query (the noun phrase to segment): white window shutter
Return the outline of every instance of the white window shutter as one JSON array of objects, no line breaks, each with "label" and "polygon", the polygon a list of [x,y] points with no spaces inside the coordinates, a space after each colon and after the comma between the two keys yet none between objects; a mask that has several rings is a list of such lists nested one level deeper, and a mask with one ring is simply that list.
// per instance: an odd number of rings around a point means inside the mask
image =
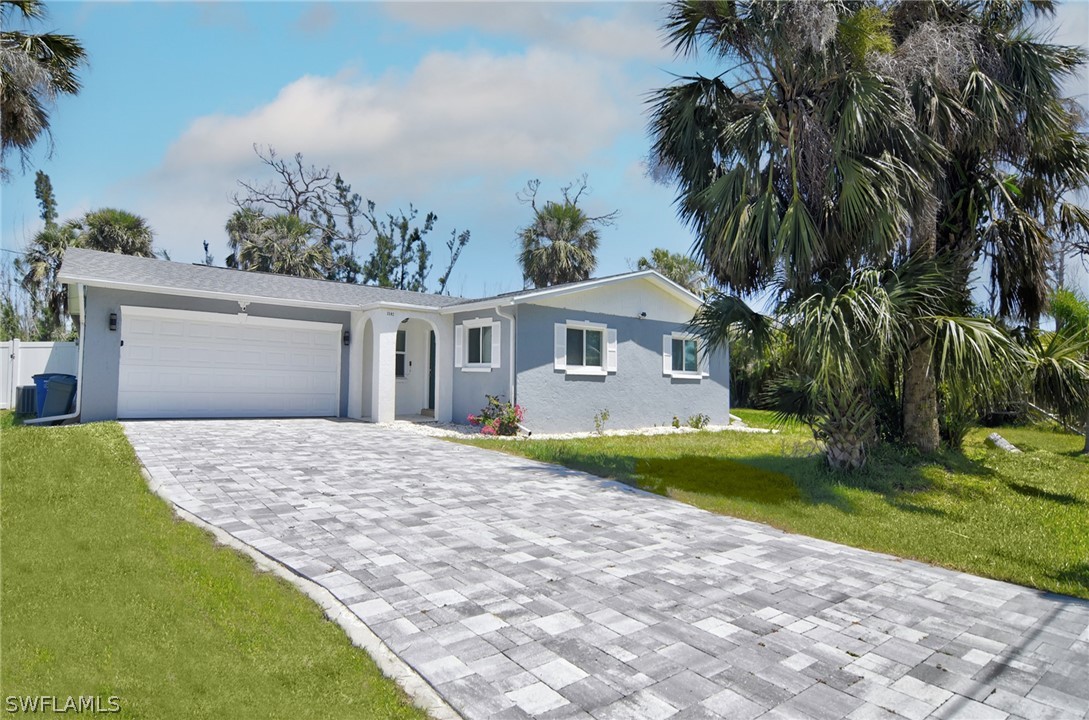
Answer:
[{"label": "white window shutter", "polygon": [[607,341],[606,370],[609,372],[617,372],[617,330],[610,327],[607,331]]},{"label": "white window shutter", "polygon": [[566,356],[567,352],[566,341],[566,324],[562,323],[555,323],[555,330],[554,357],[554,370],[566,370]]},{"label": "white window shutter", "polygon": [[492,345],[491,350],[491,368],[501,368],[501,323],[497,321],[492,323],[491,341]]},{"label": "white window shutter", "polygon": [[709,365],[710,351],[702,341],[697,343],[698,351],[698,367],[700,374],[704,377],[709,377]]},{"label": "white window shutter", "polygon": [[663,374],[668,375],[672,375],[672,337],[669,333],[663,336]]},{"label": "white window shutter", "polygon": [[463,366],[464,350],[464,326],[459,324],[455,327],[454,344],[454,367],[459,368]]}]

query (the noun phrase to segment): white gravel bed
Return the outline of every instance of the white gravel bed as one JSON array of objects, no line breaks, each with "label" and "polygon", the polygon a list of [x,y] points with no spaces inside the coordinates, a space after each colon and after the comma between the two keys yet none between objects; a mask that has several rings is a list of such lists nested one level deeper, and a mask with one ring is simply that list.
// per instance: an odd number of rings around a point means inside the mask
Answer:
[{"label": "white gravel bed", "polygon": [[[727,431],[760,434],[777,434],[779,430],[760,428],[754,428],[735,423],[730,425],[709,425],[700,430],[685,426],[678,428],[670,426],[659,426],[631,429],[606,430],[600,434],[604,436],[659,435],[672,435],[705,431],[710,432]],[[416,422],[401,420],[390,423],[377,423],[378,427],[387,427],[432,437],[481,437],[478,427],[462,424],[430,422]],[[556,440],[589,438],[600,436],[595,431],[585,432],[553,433],[532,433],[531,437],[524,434],[516,436],[489,436],[501,440]]]}]

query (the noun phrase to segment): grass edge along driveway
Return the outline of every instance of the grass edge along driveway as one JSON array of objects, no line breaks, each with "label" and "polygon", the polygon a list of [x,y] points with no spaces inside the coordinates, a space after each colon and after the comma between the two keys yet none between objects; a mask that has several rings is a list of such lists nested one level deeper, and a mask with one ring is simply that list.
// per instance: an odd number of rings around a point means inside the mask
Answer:
[{"label": "grass edge along driveway", "polygon": [[168,505],[148,489],[133,451],[117,422],[48,428],[14,426],[10,412],[0,414],[0,534],[0,683],[3,696],[80,696],[119,697],[122,712],[111,717],[170,718],[311,718],[420,719],[426,717],[315,604],[286,582],[258,570],[249,558],[217,544],[209,533],[176,518]]},{"label": "grass edge along driveway", "polygon": [[[945,452],[931,458],[888,451],[871,458],[868,468],[858,474],[838,475],[825,468],[807,427],[787,426],[777,435],[746,434],[729,431],[650,436],[608,436],[569,440],[505,439],[470,439],[463,442],[617,479],[713,512],[760,522],[788,531],[1045,590],[1089,599],[1089,458],[1080,455],[1083,437],[1040,427],[1007,427],[998,431],[1025,451],[1020,456],[987,449],[982,442],[991,429],[975,429],[966,439],[963,453]],[[769,427],[773,416],[767,412],[736,410],[751,425]]]}]

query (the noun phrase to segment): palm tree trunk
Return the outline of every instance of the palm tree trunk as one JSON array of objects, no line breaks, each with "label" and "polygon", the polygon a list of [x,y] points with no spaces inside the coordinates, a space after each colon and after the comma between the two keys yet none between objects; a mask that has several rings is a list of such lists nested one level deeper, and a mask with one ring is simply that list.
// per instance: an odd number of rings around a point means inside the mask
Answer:
[{"label": "palm tree trunk", "polygon": [[939,427],[937,413],[937,391],[936,384],[931,368],[932,342],[928,340],[919,343],[910,353],[905,368],[905,376],[903,396],[904,440],[924,453],[934,452],[938,448],[940,441]]},{"label": "palm tree trunk", "polygon": [[868,392],[860,388],[856,393],[845,393],[838,397],[827,399],[819,426],[818,439],[824,442],[826,461],[831,468],[838,471],[853,471],[861,469],[867,461],[867,450],[875,435],[874,413]]},{"label": "palm tree trunk", "polygon": [[[915,342],[906,361],[902,405],[904,440],[922,452],[929,453],[937,450],[940,442],[936,378],[931,368],[932,342],[920,336],[915,337]],[[922,253],[927,257],[933,257],[936,251],[937,198],[931,193],[915,214],[909,250],[913,253]]]}]

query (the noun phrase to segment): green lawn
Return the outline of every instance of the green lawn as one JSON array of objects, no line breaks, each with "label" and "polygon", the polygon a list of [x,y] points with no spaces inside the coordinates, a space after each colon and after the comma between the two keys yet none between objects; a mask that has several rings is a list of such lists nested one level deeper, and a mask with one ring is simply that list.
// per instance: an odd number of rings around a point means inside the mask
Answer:
[{"label": "green lawn", "polygon": [[[964,454],[948,453],[929,461],[888,452],[872,459],[865,472],[840,476],[825,469],[807,427],[793,426],[776,435],[701,432],[681,435],[606,437],[562,441],[474,439],[466,442],[617,478],[715,512],[767,523],[782,529],[1089,599],[1089,459],[1079,455],[1084,438],[1040,428],[1002,428],[1001,434],[1026,452],[1016,456],[985,448],[982,441],[991,430],[977,429],[966,439]],[[770,426],[769,413],[742,410],[736,412],[754,426]]]},{"label": "green lawn", "polygon": [[13,427],[10,412],[0,415],[2,511],[0,515],[0,613],[1,695],[119,696],[122,711],[116,718],[425,718],[405,697],[315,604],[284,581],[256,570],[250,559],[216,545],[208,534],[175,518],[166,504],[147,490],[131,447],[115,422],[53,428]]}]

